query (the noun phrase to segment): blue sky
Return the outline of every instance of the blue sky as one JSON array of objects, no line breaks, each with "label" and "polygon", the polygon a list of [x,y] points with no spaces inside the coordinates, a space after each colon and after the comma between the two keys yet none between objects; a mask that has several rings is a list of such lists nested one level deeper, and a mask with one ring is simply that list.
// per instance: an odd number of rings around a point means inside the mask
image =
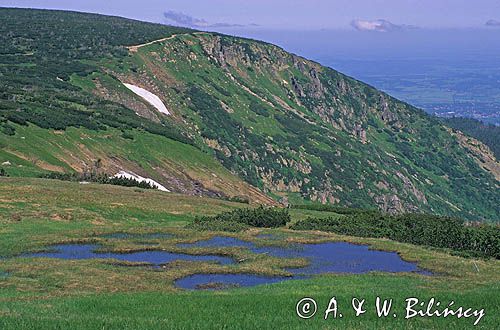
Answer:
[{"label": "blue sky", "polygon": [[382,19],[397,27],[409,25],[425,28],[450,28],[485,27],[486,21],[500,22],[500,0],[494,0],[251,0],[204,0],[200,1],[184,0],[91,0],[79,1],[57,0],[0,0],[0,6],[43,8],[63,9],[111,14],[144,20],[165,23],[164,12],[169,11],[179,12],[195,18],[204,24],[209,25],[218,23],[247,25],[252,23],[268,29],[352,29],[352,20],[361,20],[361,27],[371,26],[373,20]]}]

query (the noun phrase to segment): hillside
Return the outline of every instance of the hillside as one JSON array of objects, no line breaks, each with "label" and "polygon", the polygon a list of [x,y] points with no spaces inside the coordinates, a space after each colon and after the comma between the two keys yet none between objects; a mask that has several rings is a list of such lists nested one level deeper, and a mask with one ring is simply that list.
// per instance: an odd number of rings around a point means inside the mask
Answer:
[{"label": "hillside", "polygon": [[486,124],[478,120],[470,118],[456,117],[450,118],[442,118],[440,119],[445,125],[462,132],[480,141],[489,147],[497,159],[500,159],[500,127],[489,124]]},{"label": "hillside", "polygon": [[274,203],[271,199],[230,172],[211,157],[197,148],[168,121],[156,122],[138,117],[133,110],[117,103],[107,101],[81,89],[77,82],[89,74],[101,70],[96,61],[110,60],[120,63],[127,54],[123,44],[145,42],[176,33],[184,33],[190,30],[97,15],[63,12],[11,9],[0,9],[5,22],[1,27],[2,46],[0,50],[0,131],[0,163],[9,164],[2,166],[9,176],[38,176],[50,172],[82,172],[91,168],[97,159],[103,163],[102,170],[112,175],[123,169],[156,180],[172,191],[193,195],[225,197],[240,197],[261,203]]},{"label": "hillside", "polygon": [[[465,142],[434,118],[367,85],[269,44],[251,40],[102,16],[64,12],[0,9],[5,22],[0,28],[0,73],[1,161],[10,163],[4,168],[11,176],[35,176],[48,171],[80,171],[101,158],[104,171],[112,173],[122,169],[153,178],[173,191],[191,194],[231,196],[246,196],[257,202],[273,203],[272,199],[292,203],[317,202],[367,208],[379,208],[388,212],[411,211],[453,215],[471,219],[498,220],[500,194],[494,168],[498,161],[485,167],[478,155]],[[123,84],[133,85],[157,96],[170,114],[161,113],[151,102],[136,94]]]}]

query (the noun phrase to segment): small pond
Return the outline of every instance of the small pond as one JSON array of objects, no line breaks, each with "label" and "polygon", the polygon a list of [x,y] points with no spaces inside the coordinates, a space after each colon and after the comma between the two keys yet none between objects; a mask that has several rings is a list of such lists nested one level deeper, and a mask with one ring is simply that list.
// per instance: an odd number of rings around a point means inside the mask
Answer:
[{"label": "small pond", "polygon": [[113,259],[123,261],[149,263],[155,266],[159,266],[177,260],[198,261],[211,262],[217,262],[221,264],[229,264],[234,262],[231,258],[227,257],[212,255],[193,255],[178,253],[174,253],[163,251],[143,251],[127,253],[97,252],[95,251],[101,247],[98,245],[76,244],[70,244],[66,245],[60,245],[52,246],[50,251],[22,255],[26,257],[35,257],[52,258],[78,260],[87,259]]},{"label": "small pond", "polygon": [[287,270],[296,275],[292,278],[266,277],[253,275],[199,274],[180,279],[176,283],[180,288],[190,289],[230,287],[249,286],[266,283],[273,283],[295,278],[312,275],[330,273],[344,273],[359,274],[373,271],[390,272],[413,272],[430,275],[427,271],[422,270],[415,264],[402,260],[397,253],[384,251],[370,250],[368,246],[341,242],[330,242],[315,244],[290,244],[286,246],[258,246],[253,243],[229,237],[218,236],[204,241],[178,245],[186,248],[191,247],[237,247],[246,248],[255,253],[262,254],[264,253],[278,258],[305,258],[309,260],[309,265],[302,268],[291,268]]},{"label": "small pond", "polygon": [[[290,268],[286,270],[294,275],[290,277],[272,277],[253,274],[198,274],[182,278],[175,282],[178,287],[188,289],[223,289],[281,282],[286,280],[303,278],[318,274],[339,273],[361,274],[373,271],[388,272],[413,272],[428,275],[432,274],[419,268],[416,264],[402,260],[398,254],[394,252],[371,250],[365,245],[358,245],[342,242],[330,242],[314,244],[301,244],[295,243],[284,246],[263,246],[250,242],[231,237],[217,236],[207,240],[180,244],[176,246],[188,249],[192,248],[217,247],[223,248],[236,247],[247,249],[257,254],[264,254],[280,258],[306,258],[310,263],[304,268]],[[98,252],[100,245],[84,244],[53,245],[49,251],[21,255],[25,257],[37,257],[79,260],[86,259],[112,259],[131,262],[148,263],[155,267],[177,260],[216,262],[224,265],[237,263],[232,258],[215,255],[192,255],[184,253],[175,253],[164,251],[142,251],[126,253]],[[269,241],[275,241],[271,236]],[[141,238],[145,236],[136,236]]]}]

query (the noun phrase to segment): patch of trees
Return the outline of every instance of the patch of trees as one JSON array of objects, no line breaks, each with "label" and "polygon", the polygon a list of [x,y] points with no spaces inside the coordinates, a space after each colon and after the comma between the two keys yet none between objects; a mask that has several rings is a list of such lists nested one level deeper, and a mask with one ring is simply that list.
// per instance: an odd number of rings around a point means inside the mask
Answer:
[{"label": "patch of trees", "polygon": [[459,130],[468,135],[482,142],[488,146],[492,151],[497,159],[500,159],[500,127],[492,125],[485,124],[478,120],[470,118],[456,117],[451,118],[441,118],[441,121],[447,126]]},{"label": "patch of trees", "polygon": [[144,118],[140,118],[132,111],[116,103],[105,101],[69,83],[70,77],[75,74],[83,77],[99,70],[99,62],[106,59],[121,62],[128,54],[125,46],[159,39],[172,34],[190,32],[191,30],[112,17],[70,12],[0,8],[0,15],[2,19],[0,26],[0,88],[0,132],[14,136],[15,128],[7,122],[24,125],[32,123],[40,127],[61,130],[71,127],[83,127],[93,130],[103,130],[110,126],[122,129],[139,128],[151,133],[164,136],[185,143],[193,144],[190,140],[181,134],[171,123],[154,123]]},{"label": "patch of trees", "polygon": [[312,203],[314,204],[295,205],[291,205],[290,208],[294,209],[311,210],[325,212],[331,212],[339,214],[349,215],[368,213],[376,212],[376,210],[363,209],[357,208],[353,208],[338,206],[328,204],[324,204]]},{"label": "patch of trees", "polygon": [[137,180],[133,178],[119,177],[114,177],[107,174],[78,173],[61,173],[51,172],[40,177],[42,178],[60,180],[64,181],[81,182],[90,182],[102,184],[106,184],[122,186],[127,187],[136,187],[144,189],[159,189],[156,185],[146,182]]},{"label": "patch of trees", "polygon": [[[8,123],[6,119],[5,118],[3,122],[0,122],[0,132],[2,132],[4,134],[11,136],[15,135],[15,128],[11,125]],[[1,117],[0,119],[1,121]]]},{"label": "patch of trees", "polygon": [[464,256],[492,257],[500,260],[500,229],[498,225],[483,224],[479,225],[467,225],[463,220],[452,218],[421,214],[407,214],[395,216],[383,214],[377,211],[361,211],[357,213],[348,214],[343,217],[333,217],[322,219],[309,217],[296,223],[291,228],[295,230],[318,230],[332,232],[344,235],[363,237],[386,238],[405,243],[450,249]]},{"label": "patch of trees", "polygon": [[270,112],[269,111],[263,104],[254,100],[252,100],[250,105],[250,109],[257,114],[262,116],[264,117],[268,117],[270,116]]},{"label": "patch of trees", "polygon": [[238,203],[246,204],[250,204],[250,201],[248,197],[244,196],[235,196],[227,198],[228,201]]},{"label": "patch of trees", "polygon": [[236,232],[244,230],[250,227],[269,228],[275,228],[285,226],[290,220],[290,216],[287,209],[271,208],[266,208],[262,206],[254,209],[250,208],[238,209],[229,212],[225,212],[215,216],[211,217],[208,216],[198,217],[189,225],[189,227],[200,230],[217,231],[225,231]]}]

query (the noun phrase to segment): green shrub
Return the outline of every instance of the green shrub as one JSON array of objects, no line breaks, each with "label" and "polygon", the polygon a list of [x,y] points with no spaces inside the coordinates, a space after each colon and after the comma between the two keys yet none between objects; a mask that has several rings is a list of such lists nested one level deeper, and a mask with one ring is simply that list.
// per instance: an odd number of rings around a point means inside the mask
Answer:
[{"label": "green shrub", "polygon": [[118,177],[114,177],[107,174],[81,173],[62,173],[53,172],[41,176],[41,178],[78,182],[84,181],[105,184],[115,185],[129,187],[136,187],[144,189],[157,189],[157,186],[143,181],[141,182],[137,180],[132,178]]},{"label": "green shrub", "polygon": [[226,200],[233,202],[239,203],[248,204],[250,203],[250,199],[248,197],[244,196],[234,196],[229,198]]},{"label": "green shrub", "polygon": [[7,135],[11,136],[15,135],[15,128],[12,126],[8,124],[3,124],[0,128],[1,132]]},{"label": "green shrub", "polygon": [[290,221],[290,215],[286,209],[268,208],[261,207],[254,209],[238,209],[233,211],[220,214],[216,218],[224,219],[225,220],[247,224],[248,225],[254,227],[274,228],[286,225],[286,223]]},{"label": "green shrub", "polygon": [[232,232],[244,230],[249,227],[274,228],[286,225],[290,220],[290,216],[287,209],[267,208],[261,206],[254,209],[249,208],[243,209],[237,209],[229,212],[225,212],[212,217],[197,217],[189,227],[201,230],[222,231],[230,231]]},{"label": "green shrub", "polygon": [[328,212],[332,212],[345,215],[352,214],[368,213],[377,212],[374,210],[363,209],[357,208],[352,208],[337,206],[326,204],[320,204],[314,203],[316,204],[291,205],[290,207],[293,209],[311,210],[316,211]]},{"label": "green shrub", "polygon": [[421,214],[409,214],[394,216],[386,215],[375,211],[348,215],[342,218],[332,217],[324,219],[310,218],[297,222],[291,228],[295,230],[319,230],[333,232],[345,235],[364,237],[387,238],[397,241],[406,243],[450,249],[459,252],[463,255],[500,258],[500,228],[497,226],[484,224],[480,226],[466,226],[464,222],[459,219]]},{"label": "green shrub", "polygon": [[466,227],[464,233],[464,250],[472,252],[476,256],[491,256],[500,259],[500,228],[490,225],[482,225],[478,226]]},{"label": "green shrub", "polygon": [[236,232],[240,232],[245,230],[249,228],[249,226],[242,223],[231,221],[219,220],[215,220],[209,217],[197,217],[192,223],[187,226],[189,228],[198,230],[203,231],[215,231]]},{"label": "green shrub", "polygon": [[131,133],[127,131],[123,131],[121,135],[122,138],[130,140],[134,140],[134,135]]},{"label": "green shrub", "polygon": [[250,109],[257,114],[265,117],[269,117],[270,115],[270,113],[268,109],[262,104],[254,100],[253,99],[250,105]]}]

